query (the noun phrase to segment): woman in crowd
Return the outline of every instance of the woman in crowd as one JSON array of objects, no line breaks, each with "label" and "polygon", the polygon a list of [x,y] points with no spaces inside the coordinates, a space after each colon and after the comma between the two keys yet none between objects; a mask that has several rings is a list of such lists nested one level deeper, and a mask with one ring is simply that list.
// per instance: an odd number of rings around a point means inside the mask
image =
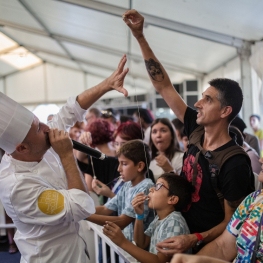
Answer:
[{"label": "woman in crowd", "polygon": [[[92,158],[92,159],[88,156],[84,156],[87,158],[83,160],[83,153],[78,154],[79,165],[82,171],[90,175],[89,182],[90,188],[99,195],[105,196],[104,201],[106,203],[107,197],[112,198],[117,192],[122,184],[122,180],[118,178],[120,175],[118,171],[117,171],[119,163],[117,157],[109,157],[103,160]],[[143,134],[138,124],[134,122],[127,122],[121,124],[117,129],[114,134],[113,139],[113,143],[116,153],[121,145],[127,141],[135,139],[139,139],[143,140]],[[90,141],[87,134],[82,134],[80,142],[87,145]]]},{"label": "woman in crowd", "polygon": [[155,181],[157,181],[158,177],[162,174],[166,172],[173,172],[177,174],[180,174],[182,166],[183,154],[180,150],[179,147],[174,128],[171,122],[166,118],[158,118],[152,123],[151,128],[150,146],[152,154],[152,160],[150,164],[150,168],[153,172]]},{"label": "woman in crowd", "polygon": [[[98,150],[108,156],[115,156],[115,151],[111,149],[110,144],[113,138],[113,131],[111,127],[110,123],[105,120],[101,119],[95,119],[89,126],[87,132],[83,132],[79,138],[79,141],[84,144],[92,147],[97,150]],[[80,165],[81,170],[85,173],[85,180],[87,184],[89,191],[92,191],[92,181],[95,167],[94,166],[95,159],[81,152],[78,152],[77,155],[78,160],[82,162]],[[89,164],[90,168],[92,169],[92,173],[84,164]],[[99,174],[98,168],[96,169]],[[94,175],[97,176],[97,173]]]}]

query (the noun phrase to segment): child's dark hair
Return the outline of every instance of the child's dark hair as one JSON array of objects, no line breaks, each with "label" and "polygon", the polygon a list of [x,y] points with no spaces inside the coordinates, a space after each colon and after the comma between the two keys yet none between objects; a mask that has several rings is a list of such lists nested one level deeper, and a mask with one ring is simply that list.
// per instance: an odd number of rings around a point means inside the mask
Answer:
[{"label": "child's dark hair", "polygon": [[169,191],[168,196],[170,196],[174,195],[179,197],[179,201],[174,205],[175,210],[178,211],[182,211],[189,205],[191,201],[192,195],[195,189],[191,182],[187,181],[185,178],[180,176],[173,173],[164,173],[157,179],[161,178],[165,180],[168,184]]},{"label": "child's dark hair", "polygon": [[150,162],[150,156],[149,149],[148,145],[143,142],[142,140],[137,139],[135,140],[131,140],[127,142],[126,142],[122,145],[117,153],[117,157],[120,157],[118,156],[122,155],[134,162],[135,166],[136,165],[140,162],[144,162],[145,164],[145,166],[142,172],[146,172]]}]

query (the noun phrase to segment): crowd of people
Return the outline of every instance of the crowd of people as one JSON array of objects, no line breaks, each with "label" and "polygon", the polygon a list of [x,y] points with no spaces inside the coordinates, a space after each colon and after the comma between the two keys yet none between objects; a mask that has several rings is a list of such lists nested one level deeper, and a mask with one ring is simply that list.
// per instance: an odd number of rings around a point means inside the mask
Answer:
[{"label": "crowd of people", "polygon": [[[0,165],[0,198],[7,213],[16,225],[15,246],[12,237],[11,241],[10,253],[17,252],[16,245],[21,253],[21,262],[50,262],[56,258],[55,262],[88,262],[88,245],[83,228],[85,220],[104,226],[102,232],[141,263],[192,262],[261,262],[263,255],[262,233],[261,229],[263,212],[261,182],[263,182],[263,132],[260,126],[260,116],[253,114],[249,119],[254,135],[245,132],[246,124],[239,115],[243,100],[242,90],[237,82],[229,79],[214,79],[209,82],[209,86],[202,94],[202,98],[195,103],[196,110],[187,106],[173,86],[166,71],[151,49],[143,33],[144,17],[135,10],[129,10],[123,16],[124,21],[139,44],[149,77],[155,89],[164,99],[176,116],[172,121],[166,118],[155,118],[149,109],[139,108],[134,110],[133,116],[117,116],[112,109],[98,109],[93,106],[94,102],[107,92],[114,90],[128,95],[123,85],[128,69],[124,68],[127,60],[125,54],[113,74],[93,88],[87,90],[75,97],[71,97],[58,113],[49,117],[47,124],[41,123],[35,115],[0,92],[0,146],[5,152]],[[74,150],[70,138],[105,154],[107,158],[103,160],[95,158],[86,153]],[[100,205],[95,207],[89,192],[93,192],[100,197]]]}]

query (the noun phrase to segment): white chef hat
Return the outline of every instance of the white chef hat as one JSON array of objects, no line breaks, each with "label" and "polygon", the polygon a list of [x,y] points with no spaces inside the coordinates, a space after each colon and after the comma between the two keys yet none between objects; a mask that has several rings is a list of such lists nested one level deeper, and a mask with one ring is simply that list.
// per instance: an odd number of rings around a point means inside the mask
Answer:
[{"label": "white chef hat", "polygon": [[16,148],[16,146],[24,140],[32,124],[34,115],[33,113],[24,107],[2,93],[0,91],[0,146],[6,153],[10,154],[14,152]]}]

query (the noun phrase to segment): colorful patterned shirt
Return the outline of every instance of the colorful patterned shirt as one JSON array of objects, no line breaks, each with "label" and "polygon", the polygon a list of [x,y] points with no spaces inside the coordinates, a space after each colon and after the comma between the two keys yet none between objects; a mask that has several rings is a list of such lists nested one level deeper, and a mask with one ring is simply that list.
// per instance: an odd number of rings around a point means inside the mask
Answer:
[{"label": "colorful patterned shirt", "polygon": [[[236,210],[231,219],[227,227],[227,229],[230,233],[236,237],[237,255],[235,263],[240,263],[251,262],[253,252],[261,216],[263,212],[263,190],[259,190],[248,195],[239,206]],[[257,261],[258,263],[263,261],[263,230],[261,225],[261,234],[260,239],[261,241],[257,253]]]}]

